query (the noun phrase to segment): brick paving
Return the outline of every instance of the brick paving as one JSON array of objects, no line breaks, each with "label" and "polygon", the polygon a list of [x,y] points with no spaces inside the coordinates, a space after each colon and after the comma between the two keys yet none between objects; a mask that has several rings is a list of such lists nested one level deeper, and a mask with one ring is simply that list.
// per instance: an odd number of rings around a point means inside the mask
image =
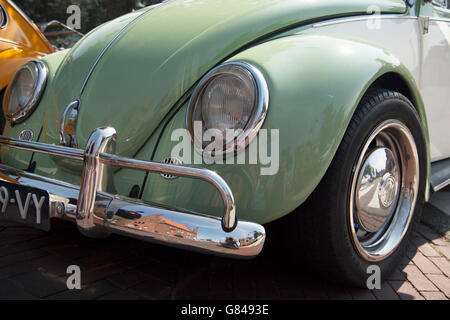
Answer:
[{"label": "brick paving", "polygon": [[[0,221],[0,299],[317,299],[372,300],[382,299],[397,300],[450,300],[450,242],[436,234],[424,224],[420,226],[413,239],[409,250],[402,264],[382,286],[381,290],[351,289],[333,285],[313,276],[309,272],[282,260],[271,250],[265,250],[261,256],[251,261],[235,261],[177,250],[117,236],[101,240],[89,239],[82,236],[72,224],[57,220],[51,232],[47,233]],[[66,285],[67,277],[66,270],[69,265],[79,265],[82,271],[82,290],[68,290]]]}]

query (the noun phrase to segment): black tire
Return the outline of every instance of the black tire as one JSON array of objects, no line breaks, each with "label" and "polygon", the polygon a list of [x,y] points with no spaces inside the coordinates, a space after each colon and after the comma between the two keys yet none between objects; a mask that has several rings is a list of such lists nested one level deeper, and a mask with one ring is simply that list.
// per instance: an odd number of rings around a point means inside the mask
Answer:
[{"label": "black tire", "polygon": [[[400,263],[404,255],[414,228],[420,220],[421,213],[424,202],[427,167],[426,144],[420,119],[416,110],[411,102],[402,94],[390,90],[378,89],[370,89],[362,100],[354,115],[331,165],[318,187],[303,206],[296,212],[288,216],[286,225],[298,227],[297,238],[289,241],[301,241],[304,250],[295,250],[298,258],[303,260],[308,259],[315,270],[325,277],[334,282],[352,286],[365,287],[369,278],[368,269],[369,265],[378,265],[381,271],[381,281],[385,280]],[[409,130],[417,147],[418,163],[415,167],[420,169],[415,209],[411,210],[412,216],[409,221],[409,227],[405,227],[406,232],[391,253],[380,261],[374,261],[363,256],[358,252],[349,222],[349,201],[356,164],[369,137],[377,125],[384,123],[390,119],[394,119],[404,124]]]}]

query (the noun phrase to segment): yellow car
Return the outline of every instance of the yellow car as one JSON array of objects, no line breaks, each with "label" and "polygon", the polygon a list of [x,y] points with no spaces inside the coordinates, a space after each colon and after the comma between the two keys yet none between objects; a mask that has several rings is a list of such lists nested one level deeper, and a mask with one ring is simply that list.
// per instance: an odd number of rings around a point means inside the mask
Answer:
[{"label": "yellow car", "polygon": [[[47,40],[37,27],[13,2],[8,0],[0,0],[0,108],[1,106],[3,93],[18,69],[27,62],[40,58],[55,51],[51,44]],[[2,112],[0,114],[0,133],[3,129],[3,124],[4,120]]]}]

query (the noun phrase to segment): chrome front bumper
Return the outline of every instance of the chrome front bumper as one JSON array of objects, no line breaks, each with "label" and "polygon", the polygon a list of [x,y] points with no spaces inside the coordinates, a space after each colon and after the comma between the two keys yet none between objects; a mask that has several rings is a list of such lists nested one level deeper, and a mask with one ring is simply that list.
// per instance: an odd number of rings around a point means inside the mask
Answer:
[{"label": "chrome front bumper", "polygon": [[[0,145],[84,162],[81,187],[26,172],[4,165],[0,165],[0,179],[15,184],[47,191],[50,196],[50,217],[75,221],[80,231],[87,236],[96,237],[103,237],[113,233],[125,235],[143,240],[200,252],[236,258],[253,258],[261,252],[265,239],[265,229],[261,225],[237,220],[235,216],[235,204],[233,194],[224,180],[213,171],[130,159],[115,156],[116,131],[112,128],[99,128],[92,133],[84,150],[33,142],[28,142],[0,136]],[[182,212],[148,204],[138,200],[115,195],[112,181],[113,167],[132,169],[203,180],[211,184],[219,191],[224,203],[224,216],[220,218],[186,211]]]}]

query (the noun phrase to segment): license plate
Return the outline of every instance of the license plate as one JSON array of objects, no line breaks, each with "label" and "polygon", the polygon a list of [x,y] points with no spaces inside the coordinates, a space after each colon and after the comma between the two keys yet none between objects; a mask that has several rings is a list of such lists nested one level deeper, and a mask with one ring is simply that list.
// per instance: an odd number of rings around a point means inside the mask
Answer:
[{"label": "license plate", "polygon": [[49,202],[49,196],[48,192],[39,189],[18,185],[3,181],[0,181],[0,219],[17,222],[39,229],[46,231],[50,231]]}]

